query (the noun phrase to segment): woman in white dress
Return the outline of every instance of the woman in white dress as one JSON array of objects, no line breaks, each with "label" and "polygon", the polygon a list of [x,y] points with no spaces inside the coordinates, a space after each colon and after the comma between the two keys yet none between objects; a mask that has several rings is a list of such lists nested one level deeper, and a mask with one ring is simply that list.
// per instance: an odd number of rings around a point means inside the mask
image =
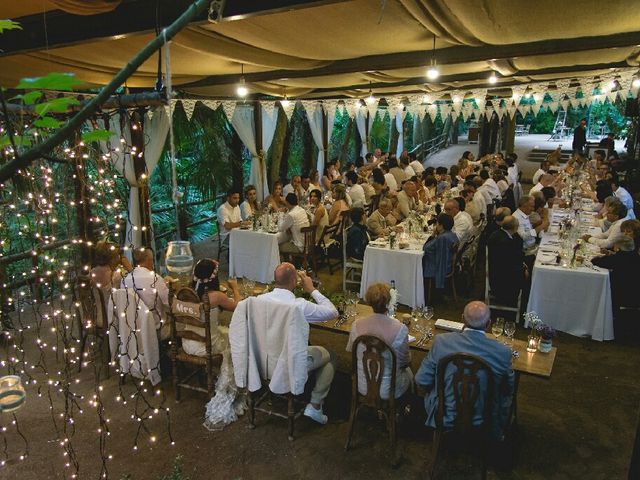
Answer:
[{"label": "woman in white dress", "polygon": [[322,239],[322,235],[326,226],[329,224],[329,218],[326,210],[322,203],[323,195],[319,189],[313,189],[309,195],[309,202],[312,207],[313,217],[311,223],[312,225],[316,226],[316,244],[320,243]]},{"label": "woman in white dress", "polygon": [[[231,311],[235,310],[237,304],[241,299],[236,279],[229,279],[227,282],[234,298],[230,298],[224,293],[219,291],[218,264],[215,260],[205,258],[197,262],[194,268],[192,287],[200,298],[206,293],[211,306],[210,319],[212,353],[217,354],[221,353],[227,348],[228,340],[228,328],[218,326],[218,315],[221,309]],[[194,340],[183,339],[182,348],[188,355],[205,356],[206,352],[205,344]],[[205,332],[204,328],[186,325],[185,328],[203,336]]]},{"label": "woman in white dress", "polygon": [[258,213],[260,209],[257,200],[257,191],[255,185],[247,185],[244,190],[245,201],[240,205],[241,217],[244,222],[249,219],[254,213]]}]

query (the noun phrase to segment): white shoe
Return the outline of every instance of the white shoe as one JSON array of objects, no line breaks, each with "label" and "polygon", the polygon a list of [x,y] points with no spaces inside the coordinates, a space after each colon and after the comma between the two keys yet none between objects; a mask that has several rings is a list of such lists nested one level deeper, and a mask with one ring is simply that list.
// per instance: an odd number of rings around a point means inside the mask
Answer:
[{"label": "white shoe", "polygon": [[318,409],[314,408],[309,402],[306,407],[304,411],[304,415],[309,418],[323,425],[328,422],[328,417],[323,413],[322,408]]}]

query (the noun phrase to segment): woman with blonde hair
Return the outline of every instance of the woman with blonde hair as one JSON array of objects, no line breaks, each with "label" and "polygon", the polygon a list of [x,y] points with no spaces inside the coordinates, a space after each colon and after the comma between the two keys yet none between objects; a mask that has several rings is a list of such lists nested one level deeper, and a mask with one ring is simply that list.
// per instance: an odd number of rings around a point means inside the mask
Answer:
[{"label": "woman with blonde hair", "polygon": [[346,188],[343,184],[334,185],[332,189],[334,202],[329,213],[329,222],[331,225],[335,224],[339,222],[341,217],[340,214],[344,211],[348,211],[349,207],[346,198]]},{"label": "woman with blonde hair", "polygon": [[105,241],[96,242],[94,249],[93,262],[93,267],[90,273],[91,284],[102,290],[106,299],[110,294],[112,288],[119,289],[125,274],[134,270],[128,259],[124,257],[121,247],[116,243]]},{"label": "woman with blonde hair", "polygon": [[[372,307],[374,313],[369,316],[356,320],[352,325],[346,350],[351,352],[354,343],[358,337],[363,335],[374,336],[385,342],[395,354],[396,360],[396,376],[394,398],[399,398],[409,389],[413,380],[413,374],[410,368],[411,357],[409,349],[409,332],[408,327],[388,315],[388,306],[391,299],[391,294],[389,285],[382,283],[374,283],[368,287],[364,300]],[[383,354],[384,361],[384,370],[380,387],[380,395],[382,399],[388,399],[390,395],[391,367],[391,353],[386,350]],[[367,387],[361,359],[364,351],[364,345],[360,344],[357,351],[358,359],[357,365],[358,371],[358,391],[363,395],[367,394]]]},{"label": "woman with blonde hair", "polygon": [[273,183],[272,193],[264,201],[265,208],[266,208],[274,212],[286,211],[286,205],[282,193],[283,188],[281,182],[277,181]]}]

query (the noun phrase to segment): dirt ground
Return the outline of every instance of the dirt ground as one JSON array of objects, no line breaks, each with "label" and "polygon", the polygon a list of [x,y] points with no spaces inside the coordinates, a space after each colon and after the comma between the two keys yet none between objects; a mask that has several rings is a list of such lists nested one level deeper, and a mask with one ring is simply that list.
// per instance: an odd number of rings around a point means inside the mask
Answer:
[{"label": "dirt ground", "polygon": [[[183,456],[184,479],[302,479],[427,478],[431,457],[431,433],[416,421],[404,423],[399,430],[399,448],[403,459],[396,470],[390,467],[389,446],[383,424],[372,415],[363,415],[357,424],[352,448],[348,453],[344,450],[350,401],[350,358],[344,350],[348,337],[312,329],[311,342],[329,347],[339,354],[339,367],[325,410],[330,419],[328,426],[320,426],[303,417],[296,424],[296,440],[288,442],[285,421],[258,413],[256,430],[248,430],[246,417],[218,432],[209,432],[202,425],[206,395],[194,392],[185,392],[181,403],[175,403],[169,375],[160,387],[167,395],[166,404],[171,410],[171,431],[176,445],[169,444],[165,416],[158,415],[148,425],[158,439],[153,443],[145,433],[137,451],[132,450],[136,422],[130,418],[134,405],[115,402],[119,383],[115,376],[104,382],[102,395],[110,427],[107,450],[114,458],[108,462],[108,478],[157,479],[170,473],[176,456]],[[613,342],[596,342],[561,334],[555,341],[558,351],[551,379],[545,379],[523,375],[518,392],[519,428],[517,463],[510,472],[489,471],[489,479],[626,479],[640,403],[640,353],[638,341],[627,338]],[[0,470],[0,479],[69,478],[71,472],[63,467],[65,460],[51,420],[48,400],[29,387],[27,404],[17,413],[18,425],[29,441],[29,455],[25,461],[12,461]],[[75,434],[69,437],[74,446],[80,466],[80,478],[98,478],[100,470],[99,440],[97,414],[86,403],[93,390],[92,372],[89,367],[80,374],[79,390],[85,394],[83,415],[75,415]],[[450,300],[436,306],[436,317],[458,319],[466,301],[480,297],[484,285],[479,277],[471,294],[455,303]],[[480,478],[472,465],[447,456],[438,478]],[[7,414],[0,421],[7,428],[6,437],[10,456],[19,455],[22,444]],[[339,276],[322,273],[321,278],[328,289],[338,288]],[[413,352],[413,370],[417,370],[423,356]],[[521,328],[516,336],[524,339],[527,333]],[[134,392],[130,382],[123,387],[126,392]],[[55,405],[59,409],[61,400],[56,396]]]}]

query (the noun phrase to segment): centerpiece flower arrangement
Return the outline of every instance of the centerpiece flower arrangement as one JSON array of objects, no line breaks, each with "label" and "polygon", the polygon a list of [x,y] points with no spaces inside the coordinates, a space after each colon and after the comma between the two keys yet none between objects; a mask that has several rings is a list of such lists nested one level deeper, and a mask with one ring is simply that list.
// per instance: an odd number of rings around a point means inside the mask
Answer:
[{"label": "centerpiece flower arrangement", "polygon": [[552,327],[544,323],[538,316],[536,312],[528,312],[523,315],[526,323],[528,323],[531,329],[528,338],[527,351],[532,353],[538,350],[543,353],[548,353],[552,347],[552,341],[556,334],[556,330]]},{"label": "centerpiece flower arrangement", "polygon": [[397,309],[398,297],[397,289],[395,287],[395,281],[392,281],[390,291],[390,300],[387,306],[388,314],[390,317],[394,317]]},{"label": "centerpiece flower arrangement", "polygon": [[538,345],[538,350],[543,353],[547,353],[551,351],[553,338],[556,336],[556,330],[549,325],[542,323],[536,328],[540,338]]},{"label": "centerpiece flower arrangement", "polygon": [[393,230],[392,230],[389,235],[389,248],[393,250],[396,243],[396,232]]}]

